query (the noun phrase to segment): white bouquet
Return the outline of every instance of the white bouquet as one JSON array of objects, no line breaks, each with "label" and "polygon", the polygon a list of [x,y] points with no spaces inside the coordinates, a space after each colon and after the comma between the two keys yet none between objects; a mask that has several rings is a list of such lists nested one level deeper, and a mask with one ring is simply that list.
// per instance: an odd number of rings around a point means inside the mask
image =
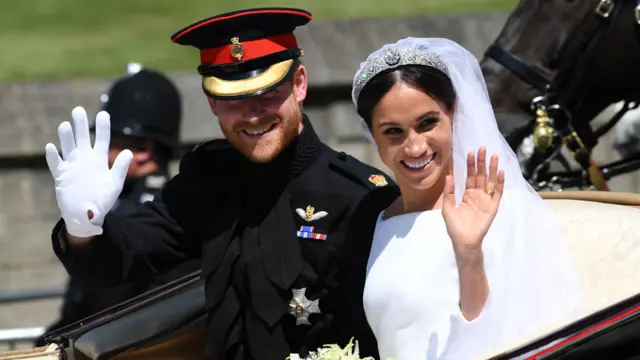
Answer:
[{"label": "white bouquet", "polygon": [[287,360],[377,360],[372,357],[360,358],[359,351],[358,342],[353,340],[353,337],[346,347],[342,348],[337,344],[326,345],[315,352],[312,352],[306,357],[304,359],[293,353]]}]

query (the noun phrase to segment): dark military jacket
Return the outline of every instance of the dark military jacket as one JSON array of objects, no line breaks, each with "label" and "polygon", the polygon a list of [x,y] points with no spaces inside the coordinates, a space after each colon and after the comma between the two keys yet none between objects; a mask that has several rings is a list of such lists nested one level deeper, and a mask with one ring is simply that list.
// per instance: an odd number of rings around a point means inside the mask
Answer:
[{"label": "dark military jacket", "polygon": [[154,200],[155,196],[160,195],[163,188],[169,179],[169,174],[165,171],[156,171],[140,178],[126,181],[123,190],[110,211],[122,216],[125,216],[135,212],[139,204]]},{"label": "dark military jacket", "polygon": [[[320,141],[305,115],[303,132],[268,164],[252,163],[222,139],[203,144],[183,157],[179,174],[169,181],[159,197],[125,218],[109,213],[103,225],[104,234],[82,248],[69,249],[59,236],[64,224],[61,220],[52,231],[54,249],[70,274],[83,277],[88,281],[100,280],[112,284],[153,276],[190,258],[201,258],[207,305],[207,356],[217,359],[284,359],[291,353],[306,354],[325,344],[338,343],[344,346],[355,333],[371,336],[366,319],[351,320],[344,295],[345,285],[341,283],[343,266],[349,259],[342,256],[346,245],[350,240],[346,231],[357,234],[349,220],[362,198],[372,191],[391,184],[390,178],[381,172],[343,153],[337,153]],[[374,344],[362,354],[377,356],[377,350]]]}]

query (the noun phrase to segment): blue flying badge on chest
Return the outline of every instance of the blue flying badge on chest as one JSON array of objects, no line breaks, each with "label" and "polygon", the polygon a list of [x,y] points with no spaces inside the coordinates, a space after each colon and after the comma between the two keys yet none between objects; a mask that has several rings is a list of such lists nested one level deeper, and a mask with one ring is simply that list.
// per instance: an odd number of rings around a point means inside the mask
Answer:
[{"label": "blue flying badge on chest", "polygon": [[324,241],[327,237],[327,233],[321,233],[316,231],[316,227],[312,226],[312,223],[317,222],[322,219],[329,215],[326,211],[316,211],[315,207],[309,205],[304,209],[300,208],[296,208],[295,210],[299,217],[310,224],[301,226],[297,232],[297,236],[301,238],[310,239],[320,240]]}]

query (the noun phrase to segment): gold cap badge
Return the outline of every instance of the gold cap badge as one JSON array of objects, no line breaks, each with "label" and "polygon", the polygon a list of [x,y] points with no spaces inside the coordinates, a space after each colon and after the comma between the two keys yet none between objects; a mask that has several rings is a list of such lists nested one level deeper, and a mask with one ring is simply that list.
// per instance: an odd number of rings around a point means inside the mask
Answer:
[{"label": "gold cap badge", "polygon": [[388,183],[385,177],[381,175],[372,175],[369,177],[369,181],[374,184],[374,185],[379,187],[388,185]]},{"label": "gold cap badge", "polygon": [[235,37],[231,39],[232,46],[230,50],[232,56],[238,60],[241,60],[245,52],[244,47],[239,41],[239,37]]}]

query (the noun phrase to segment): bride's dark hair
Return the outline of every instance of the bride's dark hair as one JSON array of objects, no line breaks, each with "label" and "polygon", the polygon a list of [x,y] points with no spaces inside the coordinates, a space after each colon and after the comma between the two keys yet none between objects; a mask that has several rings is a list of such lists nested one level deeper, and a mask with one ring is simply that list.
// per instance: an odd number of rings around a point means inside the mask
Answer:
[{"label": "bride's dark hair", "polygon": [[358,97],[357,112],[362,118],[370,129],[371,127],[373,109],[389,90],[397,83],[404,83],[421,90],[441,103],[447,111],[452,113],[455,107],[456,95],[453,85],[449,77],[442,72],[430,66],[418,65],[404,65],[396,68],[389,69],[381,72],[373,77],[365,86]]}]

